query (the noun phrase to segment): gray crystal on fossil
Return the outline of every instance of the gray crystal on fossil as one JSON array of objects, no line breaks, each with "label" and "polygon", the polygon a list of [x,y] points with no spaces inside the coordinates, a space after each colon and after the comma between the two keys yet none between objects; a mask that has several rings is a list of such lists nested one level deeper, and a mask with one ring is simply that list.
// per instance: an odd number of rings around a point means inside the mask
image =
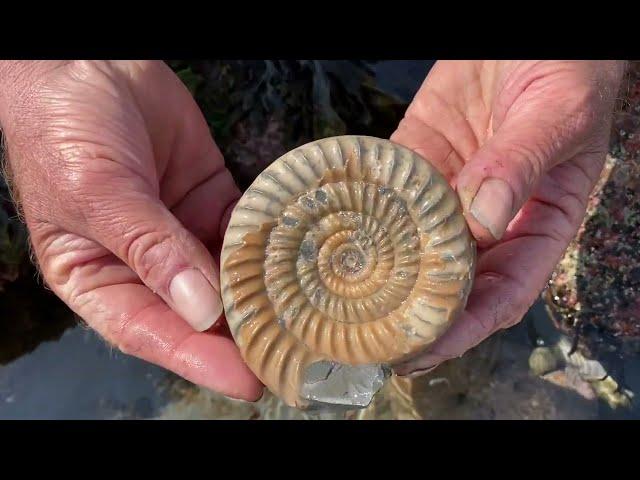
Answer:
[{"label": "gray crystal on fossil", "polygon": [[312,364],[306,369],[300,393],[302,398],[309,400],[312,404],[312,408],[319,410],[328,409],[347,409],[366,408],[371,402],[376,393],[382,388],[386,379],[390,374],[390,370],[384,366],[379,364],[353,366],[329,361],[319,361]]}]

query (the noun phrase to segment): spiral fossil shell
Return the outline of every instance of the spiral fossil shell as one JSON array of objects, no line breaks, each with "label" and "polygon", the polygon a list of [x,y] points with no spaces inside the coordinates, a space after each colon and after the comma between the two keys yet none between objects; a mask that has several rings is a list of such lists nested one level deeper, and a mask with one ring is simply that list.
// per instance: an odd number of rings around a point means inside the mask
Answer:
[{"label": "spiral fossil shell", "polygon": [[392,367],[420,352],[440,337],[464,308],[472,281],[475,262],[475,246],[463,217],[457,195],[433,166],[410,150],[386,140],[362,136],[331,137],[304,145],[282,156],[260,174],[235,207],[225,236],[221,258],[221,286],[227,322],[247,364],[268,388],[290,405],[305,409],[316,403],[334,403],[333,395],[317,387],[331,376],[334,391],[350,397],[352,406],[385,379],[374,372],[388,373]]}]

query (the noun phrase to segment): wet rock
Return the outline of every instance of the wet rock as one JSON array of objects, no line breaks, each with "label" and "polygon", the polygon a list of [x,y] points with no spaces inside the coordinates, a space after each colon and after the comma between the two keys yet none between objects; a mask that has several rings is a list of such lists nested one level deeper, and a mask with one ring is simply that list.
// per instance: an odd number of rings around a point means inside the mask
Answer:
[{"label": "wet rock", "polygon": [[529,366],[533,374],[540,376],[553,371],[557,369],[559,365],[559,361],[552,349],[547,347],[539,347],[534,349],[529,358]]}]

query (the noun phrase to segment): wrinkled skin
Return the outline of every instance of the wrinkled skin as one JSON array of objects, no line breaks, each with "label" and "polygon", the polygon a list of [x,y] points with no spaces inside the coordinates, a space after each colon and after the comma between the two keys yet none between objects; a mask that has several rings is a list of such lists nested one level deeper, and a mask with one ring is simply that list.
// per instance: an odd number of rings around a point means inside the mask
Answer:
[{"label": "wrinkled skin", "polygon": [[[524,61],[500,62],[478,61],[439,61],[433,67],[391,139],[412,149],[431,160],[457,190],[470,228],[479,245],[479,255],[474,285],[465,311],[458,322],[424,354],[397,369],[400,374],[419,373],[430,370],[447,359],[458,357],[495,332],[518,323],[544,287],[554,268],[577,231],[585,213],[589,194],[596,183],[607,153],[613,107],[625,66],[625,62],[579,61]],[[491,178],[483,201],[474,209],[472,205],[481,183]]]},{"label": "wrinkled skin", "polygon": [[176,273],[190,267],[200,270],[219,291],[218,266],[210,252],[218,255],[222,237],[232,206],[240,195],[195,101],[173,72],[162,62],[126,62],[71,62],[9,65],[9,71],[3,74],[24,89],[0,102],[0,116],[6,136],[12,177],[31,236],[34,251],[46,284],[75,312],[110,343],[120,350],[167,368],[193,382],[239,399],[254,400],[262,395],[262,385],[246,367],[232,339],[215,331],[197,332],[171,308],[170,280]]},{"label": "wrinkled skin", "polygon": [[[254,401],[262,394],[262,385],[245,366],[231,338],[208,326],[217,320],[219,303],[219,249],[230,211],[240,195],[194,101],[176,76],[161,62],[83,62],[3,62],[0,68],[0,121],[6,136],[12,178],[31,236],[34,251],[47,285],[88,324],[119,349],[173,371],[191,381],[233,397]],[[607,147],[610,113],[623,65],[613,62],[437,62],[392,138],[431,159],[459,190],[472,231],[482,247],[474,286],[465,315],[428,353],[401,367],[400,373],[420,372],[462,353],[496,331],[520,320],[537,295],[580,224],[589,193],[601,169]],[[505,179],[513,198],[502,187],[490,212],[469,207],[482,180],[487,177]],[[171,288],[173,279],[186,270],[200,274],[208,283],[196,292]],[[491,228],[478,223],[471,210]],[[204,314],[191,319],[193,311]]]}]

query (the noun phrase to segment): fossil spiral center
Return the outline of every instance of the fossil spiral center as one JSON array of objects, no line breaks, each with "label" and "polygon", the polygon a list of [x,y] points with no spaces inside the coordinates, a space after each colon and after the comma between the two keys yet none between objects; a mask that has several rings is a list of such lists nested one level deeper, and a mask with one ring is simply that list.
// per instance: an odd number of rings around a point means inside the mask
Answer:
[{"label": "fossil spiral center", "polygon": [[328,239],[320,250],[319,254],[322,263],[325,259],[330,265],[331,273],[345,282],[351,283],[361,281],[369,277],[375,269],[377,257],[376,250],[373,245],[373,241],[365,234],[360,231],[344,230],[332,236]]},{"label": "fossil spiral center", "polygon": [[325,320],[342,323],[362,323],[376,320],[399,308],[410,295],[415,285],[419,268],[421,245],[416,225],[407,212],[406,203],[395,191],[364,182],[338,182],[326,184],[303,195],[285,209],[278,224],[270,233],[264,271],[277,272],[278,280],[272,279],[272,274],[266,274],[265,284],[271,302],[284,325],[289,325],[299,313],[305,311],[305,304],[310,308],[309,312],[319,312]]},{"label": "fossil spiral center", "polygon": [[362,271],[363,267],[367,261],[364,252],[356,245],[352,244],[348,244],[340,247],[337,252],[334,252],[333,261],[334,270],[336,274],[347,277],[351,275],[352,276]]}]

